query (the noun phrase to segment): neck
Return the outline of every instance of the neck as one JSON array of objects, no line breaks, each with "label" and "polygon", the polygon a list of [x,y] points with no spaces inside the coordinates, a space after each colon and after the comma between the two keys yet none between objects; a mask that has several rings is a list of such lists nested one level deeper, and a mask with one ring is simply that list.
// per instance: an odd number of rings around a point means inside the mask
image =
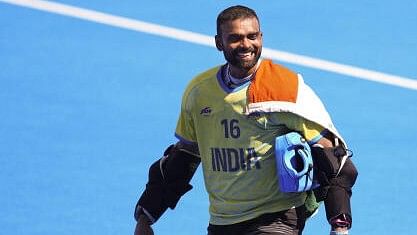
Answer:
[{"label": "neck", "polygon": [[228,63],[225,69],[225,73],[224,80],[226,85],[230,88],[234,88],[239,86],[242,84],[243,84],[252,79],[254,73],[250,74],[249,75],[245,77],[237,78],[232,75],[231,74],[230,70],[230,66]]}]

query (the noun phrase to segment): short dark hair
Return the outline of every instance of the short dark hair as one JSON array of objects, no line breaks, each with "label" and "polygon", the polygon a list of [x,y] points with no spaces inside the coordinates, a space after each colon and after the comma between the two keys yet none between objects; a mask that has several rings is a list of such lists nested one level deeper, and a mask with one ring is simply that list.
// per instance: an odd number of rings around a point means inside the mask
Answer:
[{"label": "short dark hair", "polygon": [[237,6],[232,6],[223,10],[218,16],[217,19],[217,35],[221,35],[221,25],[227,22],[242,18],[251,18],[253,17],[257,19],[257,20],[259,24],[259,20],[257,15],[255,11],[252,9],[245,6],[239,5],[235,5]]}]

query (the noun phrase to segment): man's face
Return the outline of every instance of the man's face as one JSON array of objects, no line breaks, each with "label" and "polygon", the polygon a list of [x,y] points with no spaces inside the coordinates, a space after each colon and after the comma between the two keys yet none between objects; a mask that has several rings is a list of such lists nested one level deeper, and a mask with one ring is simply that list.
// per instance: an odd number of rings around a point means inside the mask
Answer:
[{"label": "man's face", "polygon": [[237,76],[245,76],[254,72],[256,68],[256,65],[261,55],[262,47],[262,34],[260,31],[259,23],[257,19],[253,17],[248,18],[242,18],[227,22],[221,25],[221,35],[216,35],[216,45],[219,50],[223,52],[225,58],[231,66],[232,75]]}]

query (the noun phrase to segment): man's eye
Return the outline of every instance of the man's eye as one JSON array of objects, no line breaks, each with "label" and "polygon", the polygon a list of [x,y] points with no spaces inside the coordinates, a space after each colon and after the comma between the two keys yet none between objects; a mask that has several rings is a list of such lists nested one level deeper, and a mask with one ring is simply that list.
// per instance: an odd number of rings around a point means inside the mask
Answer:
[{"label": "man's eye", "polygon": [[230,42],[236,42],[240,40],[240,37],[238,36],[230,36],[229,39]]},{"label": "man's eye", "polygon": [[256,40],[258,38],[258,34],[250,34],[249,36],[248,34],[248,39],[252,40]]}]

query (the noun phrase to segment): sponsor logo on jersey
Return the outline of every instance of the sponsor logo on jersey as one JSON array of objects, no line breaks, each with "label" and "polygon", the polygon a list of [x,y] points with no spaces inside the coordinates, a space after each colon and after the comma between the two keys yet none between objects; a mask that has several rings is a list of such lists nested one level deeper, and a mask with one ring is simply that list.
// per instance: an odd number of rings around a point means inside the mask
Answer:
[{"label": "sponsor logo on jersey", "polygon": [[200,111],[200,114],[204,116],[209,116],[211,114],[212,110],[210,107],[206,107],[204,108]]}]

